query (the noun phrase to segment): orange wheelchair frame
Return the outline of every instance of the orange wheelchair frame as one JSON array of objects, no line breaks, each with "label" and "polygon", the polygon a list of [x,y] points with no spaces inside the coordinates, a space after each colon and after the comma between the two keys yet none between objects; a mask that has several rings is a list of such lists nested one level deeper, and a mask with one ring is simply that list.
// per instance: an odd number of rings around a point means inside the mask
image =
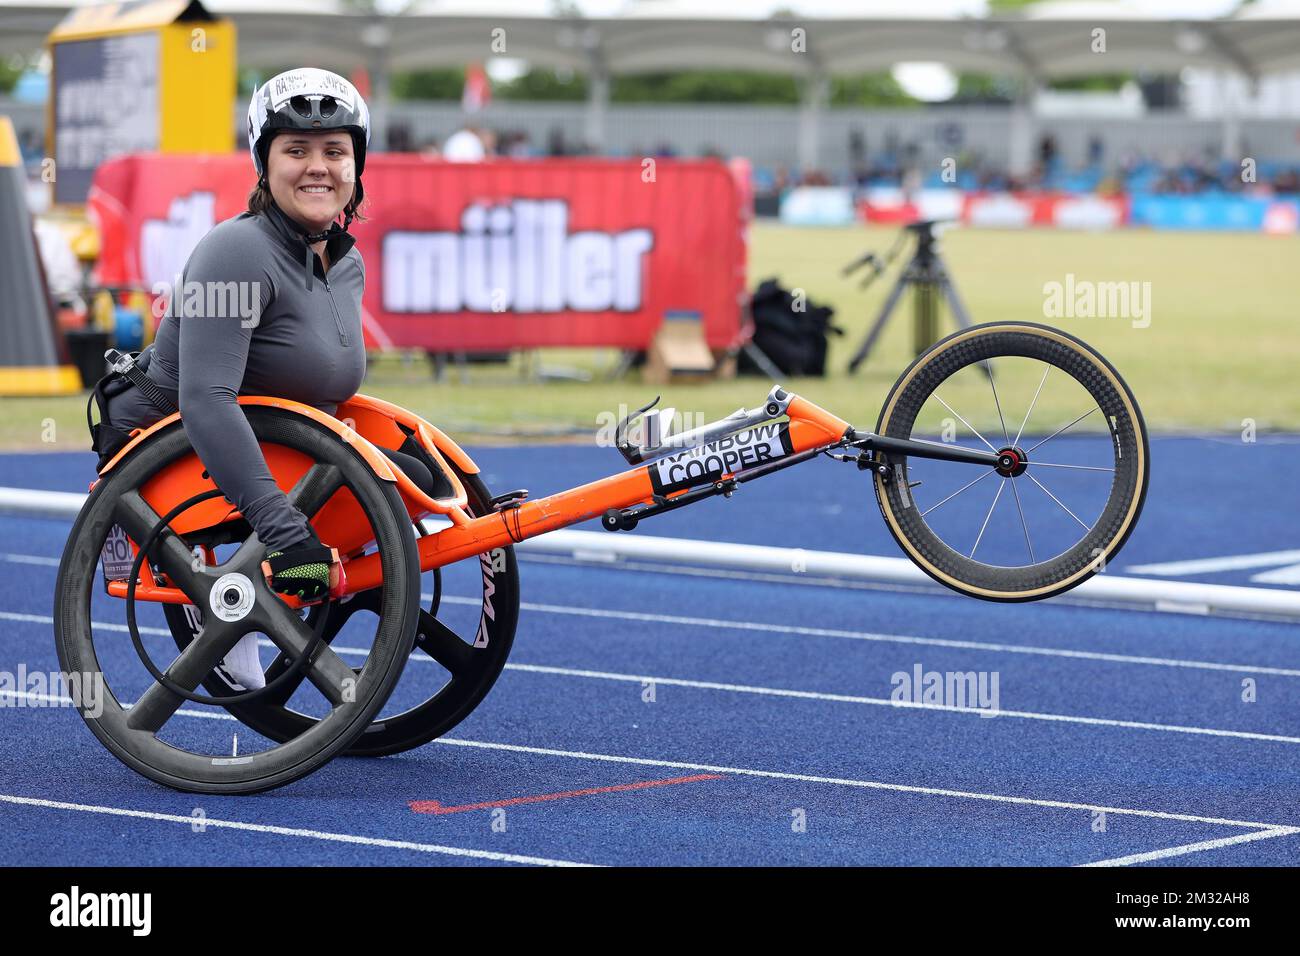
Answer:
[{"label": "orange wheelchair frame", "polygon": [[[240,396],[241,406],[269,406],[296,412],[332,430],[362,456],[378,478],[395,484],[413,522],[434,514],[444,516],[452,525],[421,539],[418,546],[421,570],[427,571],[589,519],[640,507],[664,510],[697,500],[699,495],[685,488],[664,496],[657,489],[655,463],[639,467],[540,499],[514,498],[494,514],[473,518],[465,513],[465,489],[445,460],[450,457],[464,473],[479,472],[469,455],[439,429],[413,413],[384,401],[359,393],[338,407],[335,417],[294,401],[264,396]],[[768,400],[790,418],[775,435],[785,446],[763,473],[786,467],[852,440],[853,427],[827,411],[778,387]],[[357,504],[344,488],[319,511],[312,524],[321,540],[336,548],[343,559],[345,583],[330,594],[333,600],[381,585],[378,556],[359,554],[370,540],[359,540]],[[189,456],[157,474],[140,489],[141,497],[160,515],[186,499],[216,487],[196,456]],[[404,424],[452,483],[454,494],[440,499],[431,498],[379,449],[402,442]],[[171,524],[179,535],[236,519],[240,513],[224,500],[217,497],[193,506]],[[269,468],[282,490],[289,491],[313,464],[305,455],[275,444],[262,448]],[[159,583],[145,564],[135,600],[182,604],[190,602],[181,590]],[[102,476],[139,445],[180,418],[174,413],[138,433],[104,468]],[[725,483],[737,479],[736,470],[721,470],[715,480],[724,486],[711,493],[725,493]],[[127,588],[124,580],[108,584],[108,594],[125,599]],[[283,597],[292,606],[302,606],[295,597]]]},{"label": "orange wheelchair frame", "polygon": [[[659,437],[653,402],[619,421],[613,444],[633,468],[535,500],[523,490],[491,495],[470,455],[439,429],[403,407],[358,393],[330,415],[295,401],[263,396],[240,396],[275,482],[306,513],[322,543],[337,550],[343,573],[328,599],[309,606],[255,581],[264,549],[217,487],[171,415],[140,431],[103,468],[68,540],[56,585],[55,639],[67,671],[99,671],[90,607],[100,547],[105,547],[103,586],[109,596],[124,599],[135,649],[156,681],[135,704],[116,704],[105,717],[82,714],[107,747],[132,768],[179,790],[250,794],[299,779],[339,753],[382,755],[421,746],[459,723],[481,702],[502,670],[514,637],[520,598],[513,544],[596,517],[607,531],[630,531],[647,518],[714,496],[730,497],[740,485],[825,454],[868,473],[887,528],[910,559],[934,580],[959,593],[990,601],[1033,601],[1069,590],[1103,568],[1130,536],[1143,507],[1149,476],[1146,428],[1134,397],[1114,367],[1079,339],[1044,325],[1004,322],[960,330],[935,344],[907,368],[886,397],[874,431],[863,430],[777,385],[760,405],[677,435]],[[957,371],[982,365],[1001,427],[996,446],[954,411],[985,448],[914,438],[923,407],[940,389]],[[279,745],[256,756],[206,757],[165,742],[156,733],[184,700],[216,704]],[[439,621],[441,568],[478,555],[485,598],[472,644]],[[925,519],[928,514],[993,474],[1003,479],[970,551],[954,547]],[[1094,407],[1026,449],[1021,440],[1052,367],[1083,388]],[[1064,547],[1035,553],[1016,478],[1044,490],[1084,531]],[[1044,372],[1014,439],[998,396],[991,360],[1006,356],[1042,364]],[[390,716],[379,716],[415,647],[443,665],[452,678],[418,706]],[[973,464],[976,478],[924,511],[915,499],[909,461]],[[281,654],[263,675],[269,683],[248,689],[221,668],[235,642],[254,632],[268,635]],[[1090,445],[1102,458],[1092,466],[1045,460],[1038,448],[1097,411],[1107,439]],[[998,544],[1023,537],[1029,560],[975,558],[1001,492],[1010,487],[1021,524]],[[1033,476],[1102,473],[1104,500],[1089,526]],[[135,601],[160,604],[180,653],[164,676],[147,658],[134,619]],[[328,645],[356,610],[374,611],[381,622],[364,668],[347,666]],[[412,446],[449,493],[434,498],[382,451]],[[331,703],[331,715],[314,717],[290,708],[290,696],[307,679]],[[110,528],[129,525],[132,569],[109,572]],[[422,607],[421,572],[434,572],[435,585],[429,609]],[[218,564],[214,546],[243,539],[238,552]],[[168,552],[160,565],[145,560],[155,540]],[[216,696],[200,699],[192,691],[201,682]],[[429,516],[443,519],[436,531],[424,527]],[[342,687],[350,682],[363,696],[350,698]]]}]

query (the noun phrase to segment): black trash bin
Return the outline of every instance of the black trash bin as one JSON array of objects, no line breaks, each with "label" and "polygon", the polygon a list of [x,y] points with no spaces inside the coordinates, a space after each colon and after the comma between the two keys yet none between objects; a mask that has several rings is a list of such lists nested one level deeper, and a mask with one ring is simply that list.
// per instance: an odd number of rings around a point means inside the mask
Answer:
[{"label": "black trash bin", "polygon": [[65,334],[71,359],[78,370],[82,380],[83,388],[90,390],[109,370],[103,353],[111,346],[110,333],[99,329],[68,329]]}]

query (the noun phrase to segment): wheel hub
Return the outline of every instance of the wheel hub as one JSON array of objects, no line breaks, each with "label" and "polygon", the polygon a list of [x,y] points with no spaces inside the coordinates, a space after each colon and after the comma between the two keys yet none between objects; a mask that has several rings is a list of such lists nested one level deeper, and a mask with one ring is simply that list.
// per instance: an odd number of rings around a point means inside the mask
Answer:
[{"label": "wheel hub", "polygon": [[1006,446],[998,452],[999,463],[994,467],[998,474],[1005,478],[1019,477],[1027,469],[1029,462],[1026,452],[1018,446]]},{"label": "wheel hub", "polygon": [[224,575],[218,579],[210,593],[210,603],[213,613],[220,619],[227,622],[235,622],[244,618],[252,608],[255,600],[252,581],[243,574],[232,572]]}]

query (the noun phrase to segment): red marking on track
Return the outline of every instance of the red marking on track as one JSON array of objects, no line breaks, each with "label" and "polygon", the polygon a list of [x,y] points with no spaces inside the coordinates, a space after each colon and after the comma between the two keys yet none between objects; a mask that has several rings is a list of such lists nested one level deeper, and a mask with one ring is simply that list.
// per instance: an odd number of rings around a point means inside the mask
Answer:
[{"label": "red marking on track", "polygon": [[442,806],[439,801],[412,801],[408,804],[413,812],[440,815],[468,811],[551,801],[566,798],[638,790],[662,786],[718,779],[723,779],[723,775],[711,774],[703,774],[691,776],[667,779],[538,795],[511,798],[503,800],[449,807]]}]

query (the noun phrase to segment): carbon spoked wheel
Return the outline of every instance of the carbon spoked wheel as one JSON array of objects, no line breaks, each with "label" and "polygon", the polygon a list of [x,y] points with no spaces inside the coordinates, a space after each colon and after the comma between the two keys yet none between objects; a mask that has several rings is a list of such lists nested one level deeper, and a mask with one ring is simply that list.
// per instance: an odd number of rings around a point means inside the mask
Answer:
[{"label": "carbon spoked wheel", "polygon": [[[100,564],[106,539],[119,527],[134,542],[144,542],[162,517],[150,501],[176,502],[158,484],[171,479],[182,485],[199,486],[201,466],[180,423],[161,433],[114,468],[91,492],[73,527],[60,565],[55,594],[55,637],[62,668],[103,692],[78,704],[90,728],[113,754],[146,777],[184,791],[219,794],[254,793],[290,783],[320,767],[362,734],[388,698],[411,652],[419,607],[419,571],[414,536],[395,488],[376,478],[359,454],[336,436],[291,413],[269,408],[245,407],[249,423],[263,447],[278,446],[308,466],[289,498],[311,517],[336,493],[348,495],[364,518],[379,555],[383,584],[377,590],[379,617],[372,641],[358,660],[345,661],[325,643],[315,645],[310,626],[268,587],[259,567],[266,548],[253,536],[244,539],[227,559],[212,567],[196,561],[183,532],[166,532],[148,554],[151,566],[196,606],[212,610],[199,637],[176,653],[164,618],[155,602],[135,602],[144,649],[166,680],[152,678],[124,632],[125,601],[106,592]],[[277,742],[240,729],[218,706],[195,706],[196,687],[213,687],[209,676],[242,637],[259,633],[300,666],[290,682],[317,701],[318,720]]]},{"label": "carbon spoked wheel", "polygon": [[[431,591],[428,609],[420,611],[412,657],[391,701],[347,751],[350,755],[379,756],[416,748],[447,733],[473,711],[492,688],[508,659],[517,625],[520,593],[517,562],[512,548],[503,548],[425,575],[425,585]],[[322,613],[327,615],[322,638],[346,659],[372,622],[377,609],[376,591],[354,594],[349,600],[312,608],[304,621],[309,629],[316,626]],[[302,733],[318,719],[313,713],[300,710],[291,695],[281,693],[228,709],[243,722],[273,740],[285,740]],[[178,647],[184,649],[202,628],[203,614],[198,608],[166,607],[167,622]],[[476,517],[491,511],[490,494],[478,476],[456,471],[467,491],[467,512]],[[231,675],[218,668],[210,674],[205,686],[215,695],[231,695],[243,689]],[[288,664],[282,651],[264,672],[266,681],[274,680]]]},{"label": "carbon spoked wheel", "polygon": [[1114,367],[1085,343],[1057,329],[1028,323],[995,323],[961,331],[938,342],[903,373],[885,401],[876,429],[880,435],[961,446],[1002,455],[999,468],[886,454],[887,474],[875,474],[876,497],[890,532],[913,561],[936,580],[964,594],[992,601],[1033,601],[1069,590],[1104,568],[1126,541],[1141,514],[1149,477],[1149,454],[1145,427],[1136,400]]}]

